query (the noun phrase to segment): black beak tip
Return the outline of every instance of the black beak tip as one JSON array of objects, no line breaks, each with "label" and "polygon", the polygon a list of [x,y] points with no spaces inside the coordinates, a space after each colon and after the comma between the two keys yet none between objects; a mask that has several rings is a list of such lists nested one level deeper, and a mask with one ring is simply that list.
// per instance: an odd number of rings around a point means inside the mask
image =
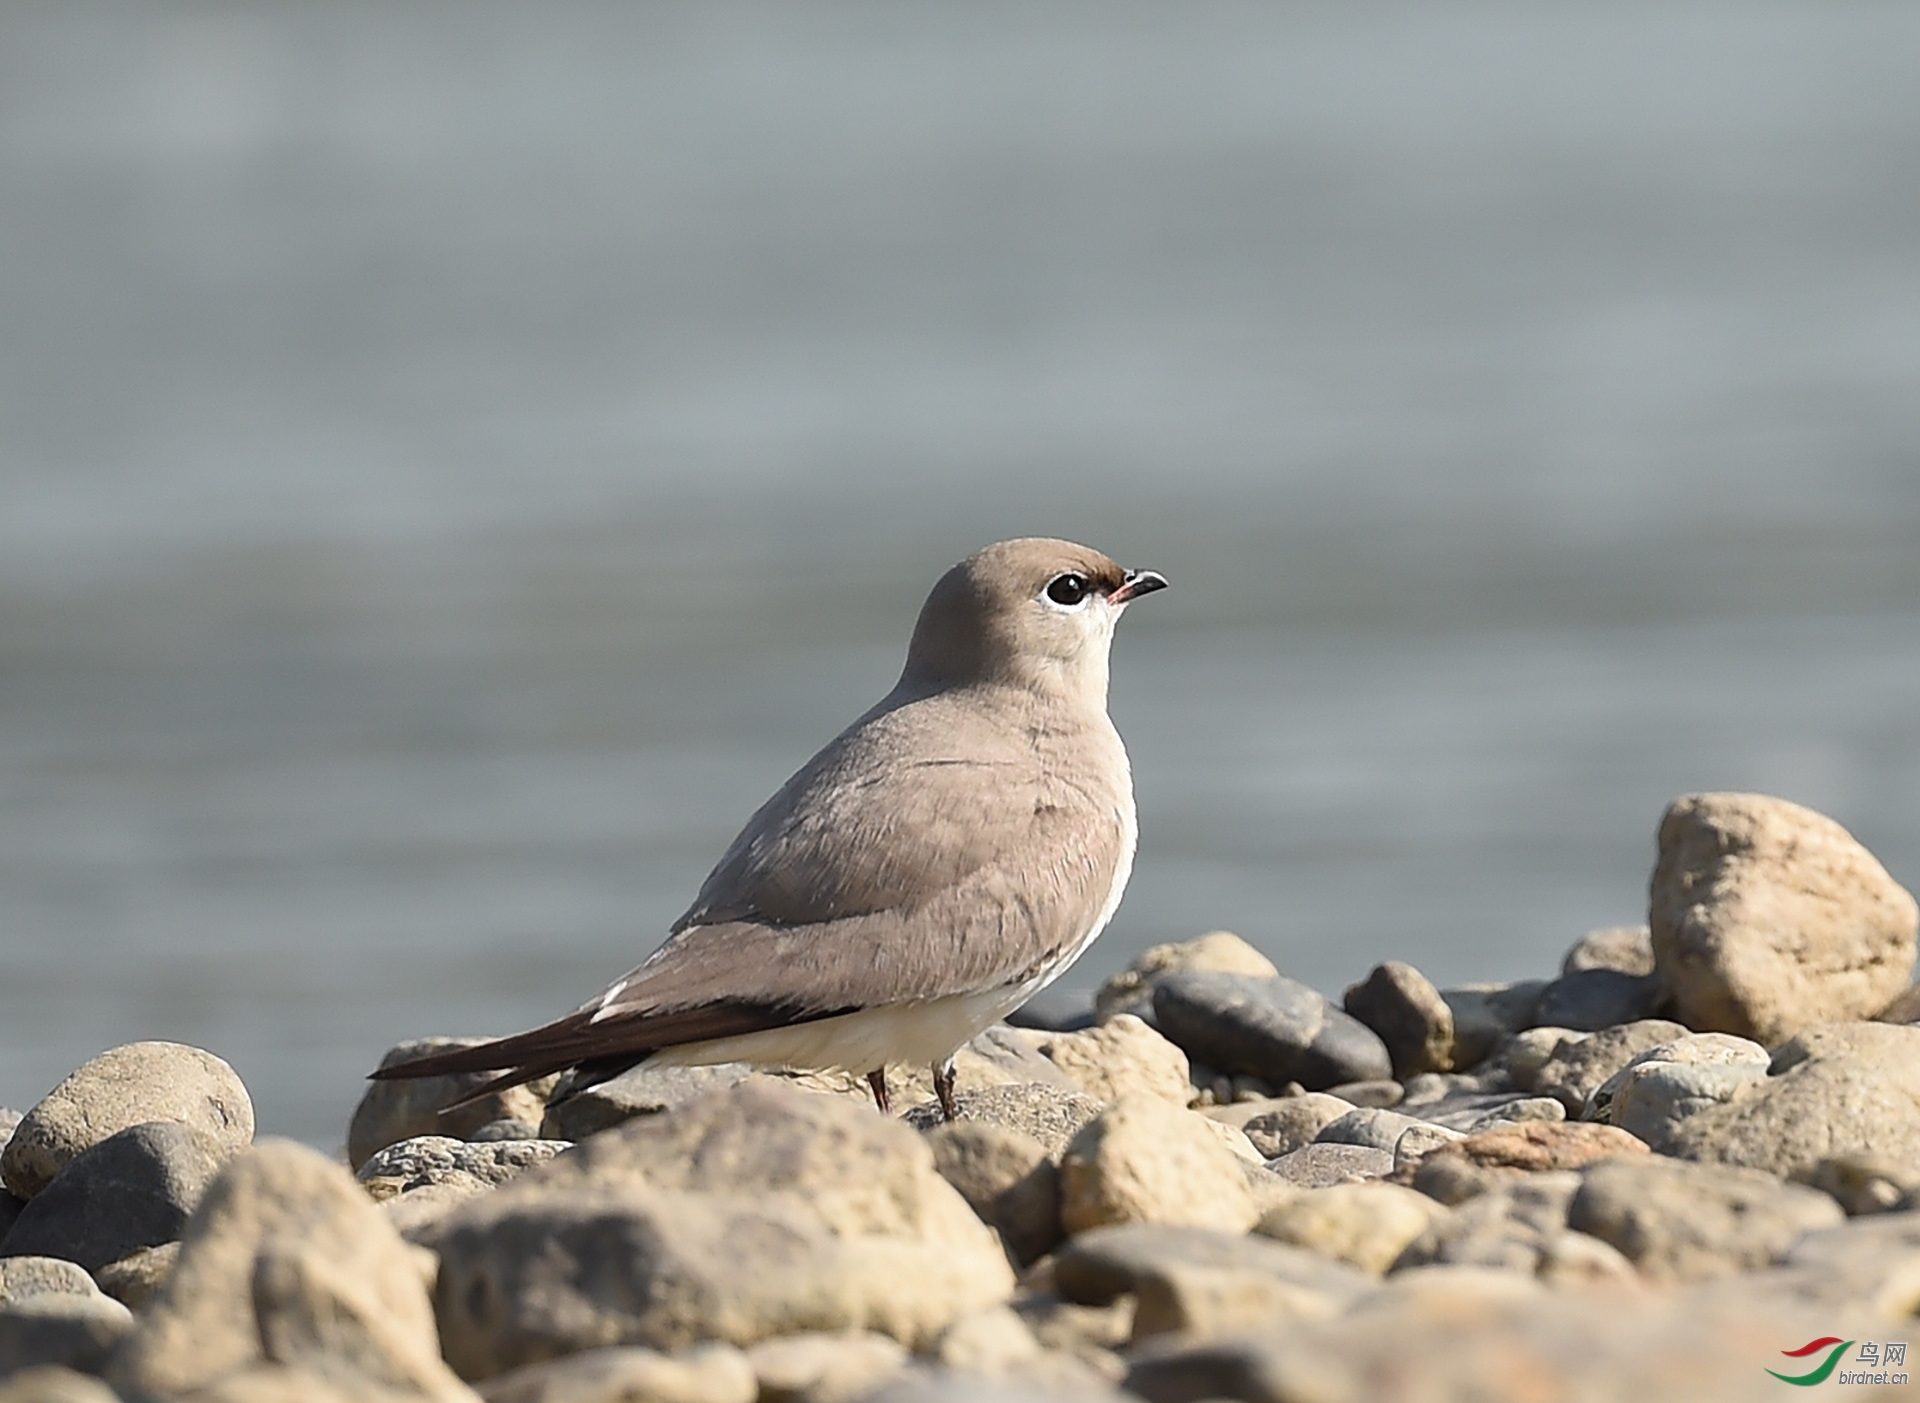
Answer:
[{"label": "black beak tip", "polygon": [[1168,581],[1158,572],[1150,570],[1129,570],[1124,577],[1121,593],[1125,600],[1129,602],[1142,596],[1168,587]]}]

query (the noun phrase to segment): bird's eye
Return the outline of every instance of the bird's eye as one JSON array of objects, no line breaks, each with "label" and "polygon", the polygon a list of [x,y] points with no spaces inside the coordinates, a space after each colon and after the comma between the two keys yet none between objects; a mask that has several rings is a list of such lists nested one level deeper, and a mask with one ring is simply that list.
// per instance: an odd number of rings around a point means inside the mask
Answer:
[{"label": "bird's eye", "polygon": [[1047,598],[1057,604],[1068,607],[1078,606],[1090,592],[1090,583],[1086,577],[1077,573],[1069,572],[1054,577],[1047,586],[1045,592]]}]

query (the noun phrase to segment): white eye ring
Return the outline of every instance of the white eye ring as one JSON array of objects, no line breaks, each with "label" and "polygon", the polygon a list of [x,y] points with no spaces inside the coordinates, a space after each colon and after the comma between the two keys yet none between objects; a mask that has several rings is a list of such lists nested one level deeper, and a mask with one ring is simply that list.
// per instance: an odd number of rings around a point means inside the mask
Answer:
[{"label": "white eye ring", "polygon": [[1069,570],[1056,576],[1044,588],[1042,598],[1051,605],[1063,609],[1079,609],[1093,595],[1093,585],[1087,576]]}]

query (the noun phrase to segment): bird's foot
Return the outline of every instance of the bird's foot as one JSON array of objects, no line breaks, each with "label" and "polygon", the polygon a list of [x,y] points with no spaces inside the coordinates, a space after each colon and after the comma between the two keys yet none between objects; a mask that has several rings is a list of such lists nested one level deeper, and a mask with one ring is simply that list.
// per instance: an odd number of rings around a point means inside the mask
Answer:
[{"label": "bird's foot", "polygon": [[867,1073],[867,1079],[873,1093],[878,1111],[883,1115],[890,1115],[890,1101],[884,1068],[878,1068]]},{"label": "bird's foot", "polygon": [[955,1097],[955,1070],[953,1062],[951,1058],[933,1066],[932,1075],[934,1088],[946,1121],[951,1122],[957,1119],[957,1107]]}]

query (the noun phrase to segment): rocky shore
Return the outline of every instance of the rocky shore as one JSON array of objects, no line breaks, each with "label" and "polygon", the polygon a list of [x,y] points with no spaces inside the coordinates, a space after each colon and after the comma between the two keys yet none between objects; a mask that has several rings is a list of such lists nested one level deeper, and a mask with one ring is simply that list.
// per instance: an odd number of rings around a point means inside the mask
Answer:
[{"label": "rocky shore", "polygon": [[1816,1374],[1864,1396],[1906,1396],[1920,1300],[1920,1028],[1914,899],[1836,822],[1776,798],[1709,793],[1677,799],[1659,825],[1647,924],[1585,935],[1552,978],[1440,990],[1408,964],[1380,964],[1332,1003],[1226,932],[1151,949],[1084,1006],[1056,996],[975,1040],[958,1057],[960,1118],[942,1124],[924,1072],[895,1091],[905,1115],[881,1118],[857,1079],[718,1068],[635,1072],[547,1107],[551,1084],[523,1088],[439,1116],[466,1081],[374,1083],[353,1116],[341,1161],[290,1141],[256,1140],[247,1089],[218,1056],[170,1043],[137,1043],[103,1052],[26,1113],[0,1112],[0,1403],[455,1403],[915,1403],[919,1400],[1259,1400],[1263,1403],[1756,1400]]}]

